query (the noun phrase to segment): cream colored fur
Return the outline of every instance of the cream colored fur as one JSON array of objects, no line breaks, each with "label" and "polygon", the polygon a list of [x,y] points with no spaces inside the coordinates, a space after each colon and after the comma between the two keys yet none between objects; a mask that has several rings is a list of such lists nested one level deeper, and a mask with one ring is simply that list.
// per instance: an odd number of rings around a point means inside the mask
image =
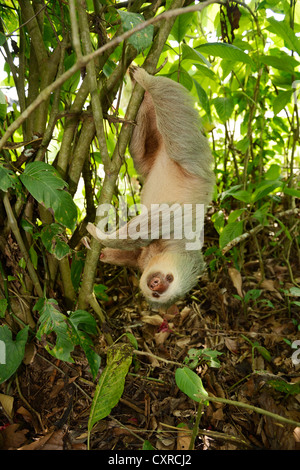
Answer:
[{"label": "cream colored fur", "polygon": [[[153,77],[141,68],[134,68],[132,74],[134,80],[145,89],[145,96],[137,116],[137,123],[133,131],[130,148],[136,167],[145,179],[140,202],[150,208],[151,204],[170,203],[191,203],[208,205],[211,199],[214,182],[214,174],[212,170],[212,157],[208,142],[201,130],[198,114],[188,93],[183,86],[167,78],[161,76]],[[135,266],[141,270],[140,288],[148,302],[155,306],[168,306],[187,293],[195,284],[204,267],[201,251],[186,251],[184,240],[152,240],[150,235],[143,240],[100,239],[103,245],[110,247],[103,250],[101,260],[113,264]],[[165,291],[154,297],[153,291],[148,286],[147,279],[158,272],[165,278],[171,274],[174,278]],[[97,238],[97,230],[89,224],[88,231]],[[122,256],[122,250],[126,251]]]}]

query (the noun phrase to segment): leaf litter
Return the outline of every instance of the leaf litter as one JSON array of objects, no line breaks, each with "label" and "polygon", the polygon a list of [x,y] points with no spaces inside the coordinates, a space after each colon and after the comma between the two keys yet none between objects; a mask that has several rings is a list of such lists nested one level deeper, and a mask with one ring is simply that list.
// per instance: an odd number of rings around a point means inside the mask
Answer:
[{"label": "leaf litter", "polygon": [[[299,422],[300,418],[300,365],[292,362],[292,343],[300,339],[300,317],[293,283],[283,259],[266,256],[264,260],[265,278],[261,279],[256,253],[249,243],[241,272],[229,261],[217,260],[214,270],[205,272],[195,289],[175,306],[166,311],[151,312],[139,293],[134,271],[111,266],[104,270],[105,279],[100,281],[108,287],[103,307],[107,313],[110,332],[115,341],[129,343],[130,337],[135,339],[135,349],[125,382],[122,397],[108,415],[95,424],[91,432],[91,448],[97,450],[136,450],[146,448],[161,450],[189,449],[192,427],[197,415],[197,403],[179,390],[175,382],[175,371],[188,361],[200,378],[209,396],[225,398],[258,407]],[[99,378],[105,367],[108,347],[104,335],[94,338],[94,350],[103,358],[97,379],[93,380],[87,358],[78,346],[72,353],[74,364],[58,360],[46,352],[42,340],[33,339],[26,347],[28,353],[9,386],[5,382],[0,385],[2,404],[0,412],[0,449],[13,449],[49,450],[68,449],[86,449],[88,424],[93,399]],[[195,445],[195,450],[253,449],[286,450],[300,449],[300,428],[293,425],[287,425],[251,410],[222,403],[210,402],[203,409]],[[291,263],[293,278],[299,285],[300,273],[296,254]],[[216,243],[212,236],[209,243]],[[214,351],[220,354],[212,357]]]}]

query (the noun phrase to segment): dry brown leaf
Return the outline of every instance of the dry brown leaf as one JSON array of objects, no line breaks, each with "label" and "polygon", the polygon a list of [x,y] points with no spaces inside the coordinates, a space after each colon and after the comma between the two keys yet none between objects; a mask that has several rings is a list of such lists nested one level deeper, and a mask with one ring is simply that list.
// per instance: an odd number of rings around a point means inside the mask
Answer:
[{"label": "dry brown leaf", "polygon": [[24,445],[17,450],[63,450],[64,445],[63,440],[64,434],[65,436],[65,430],[61,429],[57,431],[51,431],[44,436],[35,441],[28,445]]},{"label": "dry brown leaf", "polygon": [[26,344],[25,348],[25,352],[23,360],[23,363],[26,365],[32,364],[34,360],[36,353],[37,352],[36,347],[33,343],[28,343],[30,344]]},{"label": "dry brown leaf", "polygon": [[144,323],[150,324],[156,326],[160,326],[163,322],[164,321],[162,317],[159,315],[146,315],[141,318]]},{"label": "dry brown leaf", "polygon": [[13,414],[13,406],[14,398],[8,395],[2,394],[0,394],[0,403],[3,409],[8,417],[12,418]]},{"label": "dry brown leaf", "polygon": [[191,340],[190,336],[185,337],[181,338],[177,341],[176,340],[176,344],[179,348],[183,349],[189,344]]},{"label": "dry brown leaf", "polygon": [[274,281],[269,279],[265,279],[261,282],[260,286],[265,289],[271,291],[277,291],[277,290],[274,285]]},{"label": "dry brown leaf", "polygon": [[217,409],[214,413],[213,411],[212,418],[213,419],[214,419],[218,421],[222,421],[224,419],[224,415],[223,410],[224,409],[221,408]]},{"label": "dry brown leaf", "polygon": [[300,443],[300,427],[296,427],[294,430],[293,434],[296,442],[299,443]]},{"label": "dry brown leaf", "polygon": [[3,449],[5,450],[9,450],[18,449],[20,445],[21,445],[25,442],[28,431],[27,429],[23,429],[19,431],[18,429],[20,425],[15,423],[9,426],[4,430],[2,434],[4,442]]},{"label": "dry brown leaf", "polygon": [[187,318],[190,313],[192,309],[189,307],[184,307],[181,311],[180,313],[181,323]]},{"label": "dry brown leaf", "polygon": [[229,338],[227,337],[225,337],[224,340],[226,346],[229,351],[235,354],[239,353],[238,352],[238,348],[237,341]]},{"label": "dry brown leaf", "polygon": [[230,267],[228,270],[228,272],[233,284],[237,291],[240,297],[243,297],[244,295],[242,289],[242,278],[241,274],[236,268]]},{"label": "dry brown leaf", "polygon": [[[161,331],[155,334],[154,337],[155,342],[157,346],[164,344],[164,343],[170,334],[170,330],[164,330],[166,331]],[[171,327],[171,324],[170,325]]]},{"label": "dry brown leaf", "polygon": [[177,450],[189,450],[189,448],[191,440],[191,433],[190,433],[185,430],[189,430],[188,426],[185,424],[178,429],[180,429],[178,433],[177,440]]},{"label": "dry brown leaf", "polygon": [[32,415],[25,407],[22,406],[17,409],[16,413],[22,415],[22,416],[26,422],[32,423],[33,420]]}]

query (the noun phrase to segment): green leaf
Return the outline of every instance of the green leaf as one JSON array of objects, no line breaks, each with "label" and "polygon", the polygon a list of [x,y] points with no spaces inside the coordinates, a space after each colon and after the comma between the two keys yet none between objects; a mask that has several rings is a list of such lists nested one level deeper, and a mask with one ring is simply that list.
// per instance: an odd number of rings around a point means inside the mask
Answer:
[{"label": "green leaf", "polygon": [[71,313],[70,318],[63,314],[58,309],[58,305],[56,301],[52,299],[42,299],[35,305],[34,309],[39,311],[41,316],[39,320],[40,326],[36,336],[40,340],[54,332],[56,335],[56,344],[52,347],[46,343],[45,348],[50,354],[59,359],[68,362],[74,362],[70,354],[78,344],[83,350],[88,360],[93,378],[95,378],[98,372],[100,364],[100,359],[99,355],[95,353],[92,339],[87,335],[92,334],[97,335],[97,328],[95,319],[91,314],[83,310],[78,310]]},{"label": "green leaf", "polygon": [[7,299],[0,299],[0,318],[4,318],[5,317],[5,313],[8,306],[8,302]]},{"label": "green leaf", "polygon": [[286,105],[290,103],[292,95],[293,95],[294,91],[295,90],[289,90],[285,91],[280,91],[278,95],[274,100],[273,105],[273,111],[276,116]]},{"label": "green leaf", "polygon": [[243,51],[237,47],[230,44],[213,42],[209,43],[205,43],[195,48],[195,50],[202,53],[203,52],[208,54],[214,56],[230,60],[234,62],[242,62],[248,64],[253,65],[251,58]]},{"label": "green leaf", "polygon": [[300,190],[294,189],[296,188],[291,188],[285,187],[283,191],[285,195],[286,194],[290,196],[300,198]]},{"label": "green leaf", "polygon": [[202,401],[206,399],[208,395],[206,391],[203,386],[201,378],[193,371],[186,367],[178,368],[175,373],[175,380],[178,387],[183,392],[192,399],[197,402]]},{"label": "green leaf", "polygon": [[199,63],[195,64],[196,67],[198,72],[192,77],[195,78],[199,73],[201,77],[200,77],[203,81],[203,76],[206,77],[215,82],[218,82],[218,78],[216,74],[209,68],[201,64],[197,64]]},{"label": "green leaf", "polygon": [[59,261],[72,252],[71,251],[68,245],[64,236],[65,231],[60,225],[53,223],[43,228],[41,232],[40,237],[44,245],[48,252],[54,255]]},{"label": "green leaf", "polygon": [[75,310],[77,311],[71,313],[69,318],[70,318],[71,323],[74,328],[78,329],[80,325],[86,332],[90,334],[97,335],[97,324],[95,318],[88,312],[84,310]]},{"label": "green leaf", "polygon": [[171,34],[178,43],[181,43],[188,30],[191,26],[192,20],[194,15],[193,11],[192,13],[187,13],[177,16],[171,31]]},{"label": "green leaf", "polygon": [[219,243],[220,248],[222,249],[230,242],[241,235],[242,235],[243,231],[243,221],[239,221],[237,222],[231,223],[226,225],[222,231],[220,236]]},{"label": "green leaf", "polygon": [[72,283],[76,291],[79,288],[81,279],[81,275],[84,267],[85,258],[85,254],[84,253],[80,251],[75,251],[77,252],[73,253],[71,264],[71,277]]},{"label": "green leaf", "polygon": [[107,286],[106,286],[102,284],[98,284],[94,285],[94,292],[97,298],[98,298],[103,301],[108,301],[109,299],[109,298],[105,291],[107,290]]},{"label": "green leaf", "polygon": [[220,210],[212,215],[211,219],[214,225],[214,227],[219,234],[222,232],[224,226],[225,220],[224,214],[223,211]]},{"label": "green leaf", "polygon": [[202,107],[206,113],[209,119],[211,120],[211,114],[210,107],[210,103],[206,92],[198,82],[195,79],[193,80],[195,85],[199,100]]},{"label": "green leaf", "polygon": [[155,450],[155,446],[154,448],[151,443],[147,440],[145,440],[142,447],[142,450]]},{"label": "green leaf", "polygon": [[267,29],[271,32],[281,37],[284,41],[287,48],[291,50],[296,51],[300,56],[300,42],[298,38],[293,30],[285,20],[281,21],[278,21],[271,17],[267,19],[270,25]]},{"label": "green leaf", "polygon": [[51,208],[54,212],[56,220],[71,230],[74,230],[77,218],[77,209],[70,194],[64,191],[66,184],[59,175],[52,165],[38,161],[27,164],[23,173],[20,177],[21,181],[30,193],[39,203],[44,204],[47,209]]},{"label": "green leaf", "polygon": [[1,90],[0,91],[0,120],[4,121],[3,120],[5,119],[7,110],[7,104],[5,96]]},{"label": "green leaf", "polygon": [[250,203],[251,199],[251,194],[249,191],[245,190],[239,190],[237,191],[232,193],[232,196],[236,199],[246,203]]},{"label": "green leaf", "polygon": [[208,66],[206,67],[211,67],[211,65],[209,61],[199,52],[191,47],[184,43],[183,43],[181,47],[182,49],[182,56],[181,61],[186,60],[190,60],[194,62],[199,62],[204,63]]},{"label": "green leaf", "polygon": [[6,42],[6,38],[5,33],[4,35],[1,31],[0,33],[0,46],[1,46]]},{"label": "green leaf", "polygon": [[257,186],[256,190],[252,193],[251,198],[251,202],[256,202],[272,192],[278,188],[282,187],[282,181],[278,180],[272,181],[274,180],[265,180]]},{"label": "green leaf", "polygon": [[279,378],[277,379],[268,380],[267,383],[276,390],[283,393],[294,395],[298,395],[300,392],[300,381],[299,381],[295,383],[289,383],[282,379]]},{"label": "green leaf", "polygon": [[[127,41],[139,52],[143,51],[151,45],[153,38],[153,33],[154,29],[152,24],[133,34]],[[121,18],[122,25],[124,32],[129,31],[141,23],[146,22],[143,16],[137,13],[131,13],[120,10],[118,12]]]},{"label": "green leaf", "polygon": [[289,294],[292,296],[300,297],[300,288],[295,287],[291,287],[289,290]]},{"label": "green leaf", "polygon": [[230,96],[229,98],[225,97],[218,97],[213,100],[214,105],[218,115],[221,121],[224,123],[231,117],[234,107],[234,103],[232,98]]},{"label": "green leaf", "polygon": [[88,431],[90,432],[95,423],[104,418],[110,413],[112,408],[117,405],[122,395],[124,389],[125,379],[132,361],[132,348],[126,344],[116,345],[108,349],[107,356],[107,364],[101,375],[100,379],[97,386],[92,404],[88,425]]},{"label": "green leaf", "polygon": [[[75,345],[72,340],[71,333],[71,329],[67,322],[67,317],[59,311],[57,302],[53,299],[43,299],[43,304],[40,310],[40,315],[39,322],[40,326],[36,335],[39,340],[44,336],[50,335],[53,331],[56,335],[56,344],[52,347],[48,344],[45,345],[46,350],[55,357],[66,362],[74,362],[70,354],[73,350]],[[33,309],[38,309],[37,304]]]},{"label": "green leaf", "polygon": [[276,164],[272,164],[268,170],[266,172],[264,176],[265,179],[272,180],[277,180],[280,178],[281,172],[282,171],[280,166]]},{"label": "green leaf", "polygon": [[278,57],[276,56],[268,56],[264,55],[266,56],[260,56],[260,60],[262,63],[277,69],[285,71],[292,73],[294,72],[294,68],[298,66],[299,62],[295,59],[292,57],[287,55]]},{"label": "green leaf", "polygon": [[0,190],[6,192],[9,188],[13,188],[17,185],[19,181],[16,175],[10,170],[6,168],[0,163]]},{"label": "green leaf", "polygon": [[20,365],[23,359],[25,350],[25,346],[27,341],[29,327],[27,326],[18,332],[15,341],[12,338],[12,333],[7,325],[2,325],[4,326],[0,326],[0,384],[10,378],[16,371]]},{"label": "green leaf", "polygon": [[272,361],[272,357],[269,351],[264,347],[260,345],[255,345],[256,348],[259,353],[266,361],[270,362]]},{"label": "green leaf", "polygon": [[246,209],[244,208],[240,208],[242,209],[237,209],[233,211],[229,214],[228,221],[228,223],[232,223],[236,221],[242,214]]},{"label": "green leaf", "polygon": [[262,293],[263,292],[259,289],[252,289],[248,291],[247,291],[244,297],[244,302],[247,303],[251,300],[255,301],[256,300],[259,298]]},{"label": "green leaf", "polygon": [[101,359],[99,355],[93,350],[94,346],[92,341],[88,334],[97,334],[97,327],[96,322],[93,316],[89,313],[83,310],[78,310],[70,314],[69,321],[72,327],[72,339],[74,344],[80,345],[84,352],[86,356],[92,373],[93,379],[95,379],[99,370]]}]

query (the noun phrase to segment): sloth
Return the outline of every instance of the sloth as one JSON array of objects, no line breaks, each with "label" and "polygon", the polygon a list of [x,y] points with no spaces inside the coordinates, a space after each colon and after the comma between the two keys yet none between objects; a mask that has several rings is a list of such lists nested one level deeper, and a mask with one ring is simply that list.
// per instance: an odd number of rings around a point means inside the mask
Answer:
[{"label": "sloth", "polygon": [[[208,142],[202,131],[198,113],[195,109],[193,101],[186,89],[180,84],[166,77],[149,75],[143,68],[131,67],[130,71],[131,77],[136,86],[140,85],[145,91],[143,100],[138,112],[129,148],[136,169],[143,178],[143,186],[141,194],[141,204],[146,210],[110,236],[89,222],[87,230],[106,247],[101,252],[100,261],[111,264],[136,268],[141,271],[140,290],[152,308],[169,307],[189,292],[195,285],[204,268],[200,239],[189,245],[186,234],[180,237],[175,235],[175,228],[183,222],[182,208],[189,207],[190,231],[200,207],[205,211],[211,200],[215,180],[212,168],[212,156]],[[163,217],[154,217],[161,210],[169,215],[167,219]],[[149,228],[149,220],[155,220],[156,227]],[[171,221],[171,229],[165,225],[164,220]],[[140,236],[126,237],[130,231]],[[204,222],[201,218],[202,230]]]}]

